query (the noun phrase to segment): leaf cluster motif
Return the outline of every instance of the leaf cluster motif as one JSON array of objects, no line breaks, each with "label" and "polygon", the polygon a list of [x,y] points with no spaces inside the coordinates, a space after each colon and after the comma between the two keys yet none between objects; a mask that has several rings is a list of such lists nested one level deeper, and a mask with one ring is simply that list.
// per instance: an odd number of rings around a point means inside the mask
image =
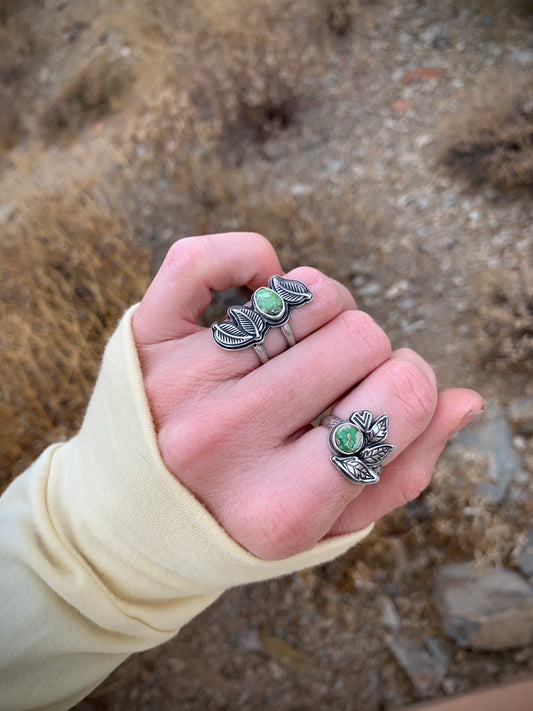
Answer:
[{"label": "leaf cluster motif", "polygon": [[272,276],[268,281],[269,288],[276,292],[284,301],[287,307],[285,317],[281,320],[271,324],[265,317],[253,308],[246,306],[233,306],[228,309],[229,321],[213,323],[212,327],[214,339],[219,346],[231,350],[237,350],[261,344],[267,332],[273,326],[280,326],[288,320],[291,309],[302,305],[312,299],[312,294],[303,283],[296,280],[292,280],[279,276]]},{"label": "leaf cluster motif", "polygon": [[331,460],[340,472],[351,482],[364,484],[375,483],[379,480],[379,476],[385,459],[395,447],[391,444],[383,441],[387,437],[388,427],[388,415],[384,414],[372,422],[372,414],[368,409],[352,413],[349,420],[363,431],[364,445],[357,454],[344,456],[332,455]]}]

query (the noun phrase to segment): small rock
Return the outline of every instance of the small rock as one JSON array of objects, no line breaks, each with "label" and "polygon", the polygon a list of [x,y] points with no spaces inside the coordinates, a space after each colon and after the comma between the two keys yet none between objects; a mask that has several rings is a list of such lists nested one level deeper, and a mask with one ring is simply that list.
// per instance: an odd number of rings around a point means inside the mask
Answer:
[{"label": "small rock", "polygon": [[339,159],[332,159],[327,162],[324,169],[324,173],[329,176],[334,176],[338,174],[343,170],[344,166],[343,161]]},{"label": "small rock", "polygon": [[442,683],[442,687],[445,694],[448,695],[454,694],[457,690],[458,684],[456,680],[452,678],[446,678]]},{"label": "small rock", "polygon": [[533,50],[529,49],[524,50],[515,50],[511,53],[510,57],[511,61],[516,62],[522,66],[531,66],[533,63]]},{"label": "small rock", "polygon": [[522,572],[529,577],[533,577],[533,529],[530,529],[526,534],[526,539],[524,544],[521,548],[518,557],[518,564]]},{"label": "small rock", "polygon": [[275,139],[271,139],[264,142],[262,146],[262,151],[264,156],[267,160],[274,161],[278,160],[283,157],[286,153],[286,145],[282,141]]},{"label": "small rock", "polygon": [[260,639],[259,634],[256,630],[237,630],[230,635],[230,642],[237,653],[245,653],[263,651],[263,646]]},{"label": "small rock", "polygon": [[382,287],[376,282],[372,282],[362,287],[358,291],[359,296],[375,296],[381,293]]},{"label": "small rock", "polygon": [[291,192],[295,197],[304,196],[311,192],[310,186],[300,183],[295,183],[291,188]]},{"label": "small rock", "polygon": [[533,435],[533,397],[526,398],[522,398],[511,403],[508,409],[508,416],[513,427],[520,433],[524,435]]},{"label": "small rock", "polygon": [[432,143],[433,139],[432,135],[426,134],[420,134],[422,135],[418,135],[415,139],[415,144],[417,148],[423,148],[428,145]]},{"label": "small rock", "polygon": [[411,286],[409,280],[403,279],[395,283],[388,289],[384,295],[386,299],[395,299],[401,294],[409,292]]},{"label": "small rock", "polygon": [[430,696],[437,690],[445,676],[448,664],[448,657],[439,646],[432,645],[433,640],[426,640],[425,648],[419,643],[404,635],[400,635],[388,640],[387,645],[397,661],[410,680],[418,694],[422,696]]},{"label": "small rock", "polygon": [[401,622],[396,608],[393,601],[388,597],[384,595],[378,596],[377,602],[381,611],[381,621],[384,627],[390,631],[395,632],[399,630],[401,626]]},{"label": "small rock", "polygon": [[444,632],[461,646],[487,650],[498,650],[526,645],[533,642],[533,589],[517,573],[502,569],[480,570],[471,563],[459,563],[442,566],[437,572],[436,583],[436,602]]},{"label": "small rock", "polygon": [[518,452],[523,452],[525,451],[527,447],[527,443],[526,439],[522,436],[518,435],[513,438],[513,445]]},{"label": "small rock", "polygon": [[510,427],[504,412],[501,408],[493,407],[490,412],[485,413],[475,424],[461,431],[457,436],[453,448],[464,448],[475,451],[485,458],[486,464],[484,474],[484,480],[478,484],[476,493],[489,505],[498,504],[504,497],[511,481],[522,469],[521,458],[512,445],[512,437]]}]

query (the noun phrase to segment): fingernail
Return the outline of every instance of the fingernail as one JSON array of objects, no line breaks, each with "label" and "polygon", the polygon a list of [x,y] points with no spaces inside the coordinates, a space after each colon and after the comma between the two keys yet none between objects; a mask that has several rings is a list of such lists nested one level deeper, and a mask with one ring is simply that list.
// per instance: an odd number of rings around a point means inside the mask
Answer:
[{"label": "fingernail", "polygon": [[486,407],[484,404],[481,409],[477,410],[473,410],[466,413],[453,433],[454,434],[476,419],[482,414],[486,411]]},{"label": "fingernail", "polygon": [[459,428],[460,429],[466,425],[468,425],[485,412],[485,404],[480,410],[472,410],[468,411],[461,421]]}]

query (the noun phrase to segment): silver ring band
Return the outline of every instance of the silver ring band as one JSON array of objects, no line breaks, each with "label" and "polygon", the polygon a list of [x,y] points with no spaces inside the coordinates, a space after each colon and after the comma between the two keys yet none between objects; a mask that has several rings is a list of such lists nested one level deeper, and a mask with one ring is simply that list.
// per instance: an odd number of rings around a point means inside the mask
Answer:
[{"label": "silver ring band", "polygon": [[253,348],[256,353],[258,356],[261,363],[262,364],[264,364],[269,361],[269,357],[263,345],[254,345]]},{"label": "silver ring band", "polygon": [[283,324],[280,329],[287,342],[288,346],[291,347],[296,344],[296,340],[294,336],[293,332],[288,322]]},{"label": "silver ring band", "polygon": [[378,483],[385,458],[395,449],[394,445],[384,441],[388,432],[388,415],[384,414],[374,419],[372,414],[369,410],[354,411],[347,420],[343,420],[333,414],[327,415],[321,419],[320,424],[330,429],[329,443],[332,454],[330,460],[341,474],[351,483],[365,484]]}]

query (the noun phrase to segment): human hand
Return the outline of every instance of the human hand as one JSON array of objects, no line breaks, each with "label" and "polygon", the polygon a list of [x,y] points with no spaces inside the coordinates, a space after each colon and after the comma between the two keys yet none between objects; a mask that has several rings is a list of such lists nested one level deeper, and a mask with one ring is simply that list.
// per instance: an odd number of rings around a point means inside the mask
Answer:
[{"label": "human hand", "polygon": [[[393,352],[386,334],[366,313],[357,310],[352,296],[341,284],[308,267],[297,268],[286,276],[302,281],[313,293],[313,301],[292,313],[290,323],[297,342],[290,350],[278,328],[269,331],[264,345],[272,360],[261,366],[254,350],[226,351],[216,346],[210,329],[202,328],[197,321],[211,301],[211,291],[246,284],[253,290],[266,284],[270,275],[283,273],[273,248],[263,237],[245,232],[183,239],[174,244],[134,316],[133,331],[162,457],[169,471],[201,501],[231,537],[257,557],[278,560],[311,548],[322,538],[359,530],[399,506],[415,498],[429,483],[433,468],[450,435],[472,420],[483,407],[481,396],[471,390],[453,389],[437,393],[435,374],[418,354],[406,348]],[[389,413],[388,441],[397,446],[386,461],[379,483],[367,487],[350,483],[331,465],[327,430],[308,425],[335,402],[334,413],[345,420],[355,410],[368,409],[376,416]]]}]

